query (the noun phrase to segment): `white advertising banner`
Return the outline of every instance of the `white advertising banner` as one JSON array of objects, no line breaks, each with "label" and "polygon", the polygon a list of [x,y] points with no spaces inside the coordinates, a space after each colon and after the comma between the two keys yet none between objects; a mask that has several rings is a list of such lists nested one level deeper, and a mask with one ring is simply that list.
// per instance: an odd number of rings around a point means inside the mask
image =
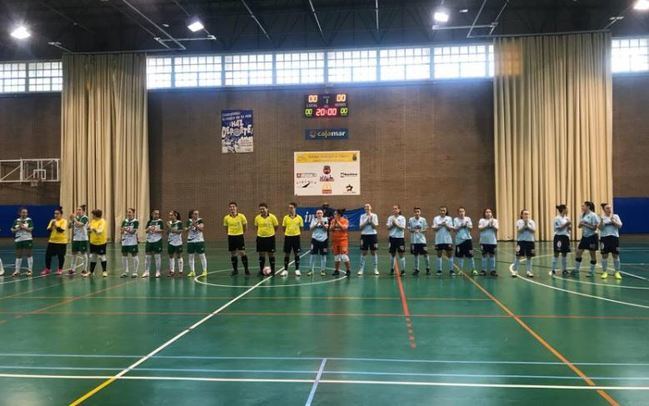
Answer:
[{"label": "white advertising banner", "polygon": [[294,195],[299,196],[344,195],[360,195],[360,151],[309,151],[307,152],[294,152]]}]

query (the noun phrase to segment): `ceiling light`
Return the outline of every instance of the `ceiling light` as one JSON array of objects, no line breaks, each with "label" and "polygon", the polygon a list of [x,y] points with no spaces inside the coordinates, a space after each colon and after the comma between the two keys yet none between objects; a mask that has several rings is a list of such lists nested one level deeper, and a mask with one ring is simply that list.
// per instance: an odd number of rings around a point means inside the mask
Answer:
[{"label": "ceiling light", "polygon": [[444,23],[448,22],[450,17],[447,11],[443,9],[439,9],[434,13],[433,17],[435,21],[440,23]]},{"label": "ceiling light", "polygon": [[465,8],[464,9],[460,9],[459,12],[460,13],[468,13],[469,11],[469,9]]},{"label": "ceiling light", "polygon": [[646,11],[649,10],[649,0],[636,0],[636,1],[633,6],[634,10],[642,11]]},{"label": "ceiling light", "polygon": [[15,28],[10,34],[13,38],[20,39],[20,40],[25,39],[30,37],[31,35],[30,31],[24,25],[20,25]]},{"label": "ceiling light", "polygon": [[200,20],[196,19],[193,19],[187,26],[187,27],[190,31],[195,32],[199,31],[205,28],[204,27],[204,26]]}]

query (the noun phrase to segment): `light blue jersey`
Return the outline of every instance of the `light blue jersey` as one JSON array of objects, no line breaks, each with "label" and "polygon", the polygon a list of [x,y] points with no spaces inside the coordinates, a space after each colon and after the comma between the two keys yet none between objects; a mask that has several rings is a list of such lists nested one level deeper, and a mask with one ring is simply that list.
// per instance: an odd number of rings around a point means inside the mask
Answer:
[{"label": "light blue jersey", "polygon": [[312,237],[314,240],[322,242],[328,240],[327,228],[328,230],[328,219],[323,217],[320,221],[314,217],[310,224],[310,228],[312,231]]},{"label": "light blue jersey", "polygon": [[448,229],[442,225],[444,224],[450,227],[453,227],[453,219],[449,216],[442,217],[439,215],[434,218],[432,227],[436,230],[435,241],[435,245],[444,244],[453,244],[452,236],[449,229]]},{"label": "light blue jersey", "polygon": [[411,244],[426,244],[427,242],[425,232],[427,230],[428,226],[426,219],[422,217],[417,218],[412,216],[408,221],[408,228],[411,233]]},{"label": "light blue jersey", "polygon": [[[361,226],[361,235],[377,235],[377,229],[379,224],[378,215],[374,213],[369,214],[363,213],[360,217],[359,226]],[[369,219],[369,224],[368,222]]]},{"label": "light blue jersey", "polygon": [[[612,236],[619,237],[619,228],[621,228],[622,224],[620,217],[617,214],[613,214],[611,217],[604,215],[601,218],[601,237],[605,237]],[[617,223],[620,227],[616,227],[613,222]]]},{"label": "light blue jersey", "polygon": [[533,219],[528,220],[527,223],[522,219],[519,219],[516,223],[517,237],[517,241],[526,241],[535,242],[535,237],[536,225]]},{"label": "light blue jersey", "polygon": [[[582,216],[581,221],[583,223],[588,224],[595,227],[599,226],[600,220],[598,215],[593,212],[588,212]],[[597,228],[594,230],[586,227],[582,227],[582,237],[589,237],[597,234]]]},{"label": "light blue jersey", "polygon": [[488,219],[483,218],[479,220],[480,238],[479,240],[480,244],[491,245],[497,245],[497,238],[498,220],[494,218]]},{"label": "light blue jersey", "polygon": [[471,218],[465,216],[464,218],[456,217],[453,221],[453,225],[456,230],[455,242],[459,245],[465,241],[472,239],[471,232],[472,227],[473,227],[472,223]]},{"label": "light blue jersey", "polygon": [[570,236],[570,227],[568,224],[570,221],[568,217],[559,215],[555,217],[553,224],[554,231],[554,235],[561,236]]},{"label": "light blue jersey", "polygon": [[[400,215],[396,216],[392,215],[388,217],[386,225],[389,229],[389,236],[393,238],[404,238],[405,234],[406,220],[404,216]],[[397,225],[393,224],[396,222]]]}]

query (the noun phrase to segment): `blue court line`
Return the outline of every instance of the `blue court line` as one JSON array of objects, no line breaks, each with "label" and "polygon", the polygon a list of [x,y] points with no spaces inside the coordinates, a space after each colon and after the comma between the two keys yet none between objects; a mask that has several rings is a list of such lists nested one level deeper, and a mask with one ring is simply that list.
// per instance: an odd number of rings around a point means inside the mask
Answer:
[{"label": "blue court line", "polygon": [[305,406],[311,406],[313,400],[318,386],[322,377],[327,360],[327,358],[323,358],[322,361],[318,370],[314,381],[310,392],[307,400],[305,404]]},{"label": "blue court line", "polygon": [[[561,362],[545,361],[518,361],[496,360],[437,360],[403,359],[391,358],[387,359],[377,358],[353,358],[327,357],[327,361],[349,361],[372,362],[403,363],[459,364],[512,365],[565,365]],[[324,357],[259,357],[245,356],[241,357],[229,356],[199,356],[171,355],[167,356],[161,355],[152,357],[152,359],[225,360],[247,360],[272,361],[276,360],[280,361],[284,360],[289,361],[307,361],[316,360],[321,361]],[[0,353],[0,357],[13,357],[56,358],[117,358],[121,359],[130,358],[139,358],[143,355],[111,354],[57,354],[35,353]],[[649,363],[626,363],[604,362],[572,362],[576,365],[595,366],[649,366]]]}]

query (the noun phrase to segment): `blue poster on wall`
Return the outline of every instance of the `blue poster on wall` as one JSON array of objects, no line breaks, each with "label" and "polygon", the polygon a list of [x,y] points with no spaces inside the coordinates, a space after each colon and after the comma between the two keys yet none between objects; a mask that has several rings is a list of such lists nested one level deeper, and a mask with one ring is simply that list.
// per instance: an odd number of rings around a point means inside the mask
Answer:
[{"label": "blue poster on wall", "polygon": [[224,110],[221,112],[222,130],[221,136],[222,148],[222,153],[249,153],[253,152],[253,139],[254,135],[253,126],[253,110]]},{"label": "blue poster on wall", "polygon": [[[346,210],[344,215],[349,221],[349,231],[359,231],[360,216],[364,213],[364,208],[358,208],[356,209],[350,209]],[[316,211],[321,207],[297,207],[297,214],[301,215],[304,219],[305,229],[309,230],[310,222],[315,216]]]}]

